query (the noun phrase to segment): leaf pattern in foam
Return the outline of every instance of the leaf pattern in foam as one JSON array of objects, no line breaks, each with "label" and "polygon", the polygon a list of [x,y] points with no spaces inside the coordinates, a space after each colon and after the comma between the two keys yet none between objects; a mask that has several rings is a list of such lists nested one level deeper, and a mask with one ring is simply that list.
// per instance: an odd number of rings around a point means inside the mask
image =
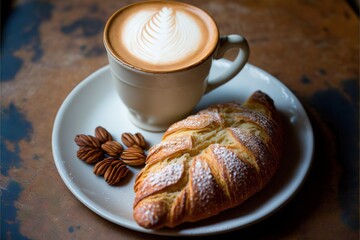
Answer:
[{"label": "leaf pattern in foam", "polygon": [[144,61],[156,64],[168,63],[182,60],[191,55],[199,46],[201,39],[200,29],[192,20],[190,16],[183,12],[172,9],[164,6],[161,10],[157,11],[150,15],[149,14],[139,15],[140,17],[133,29],[129,28],[130,32],[129,36],[134,40],[131,43],[131,47],[133,54]]}]

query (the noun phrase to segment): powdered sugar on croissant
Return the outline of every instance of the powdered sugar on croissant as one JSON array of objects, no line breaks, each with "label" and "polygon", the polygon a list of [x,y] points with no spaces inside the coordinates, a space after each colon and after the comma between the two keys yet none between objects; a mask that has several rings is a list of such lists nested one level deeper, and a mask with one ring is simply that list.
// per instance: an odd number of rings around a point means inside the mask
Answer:
[{"label": "powdered sugar on croissant", "polygon": [[136,195],[134,203],[134,218],[138,224],[146,228],[174,227],[184,222],[193,222],[213,216],[226,209],[237,206],[263,188],[269,181],[277,170],[282,151],[282,138],[283,132],[279,117],[272,99],[261,91],[257,91],[242,105],[234,103],[216,104],[172,125],[165,133],[161,142],[150,149],[146,162],[147,164],[137,176],[134,188]]}]

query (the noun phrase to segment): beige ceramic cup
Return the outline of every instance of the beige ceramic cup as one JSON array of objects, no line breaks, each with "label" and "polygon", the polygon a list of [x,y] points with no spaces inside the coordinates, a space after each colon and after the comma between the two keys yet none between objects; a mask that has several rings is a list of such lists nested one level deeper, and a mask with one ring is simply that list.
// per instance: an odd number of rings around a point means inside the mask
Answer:
[{"label": "beige ceramic cup", "polygon": [[[145,130],[152,131],[164,131],[173,123],[187,116],[204,95],[232,79],[238,73],[239,73],[246,63],[249,55],[249,48],[246,39],[237,34],[220,37],[216,24],[212,18],[202,10],[190,5],[183,3],[164,1],[149,1],[134,4],[121,9],[114,13],[109,19],[105,27],[104,34],[104,44],[107,51],[108,57],[113,79],[115,80],[116,88],[121,99],[128,109],[131,121],[137,126]],[[116,20],[127,14],[127,10],[134,8],[136,12],[149,7],[145,5],[152,3],[168,6],[165,10],[170,9],[179,5],[191,9],[191,14],[200,15],[202,20],[200,20],[211,24],[216,27],[211,31],[211,39],[205,41],[211,44],[206,53],[201,56],[199,60],[189,65],[183,65],[175,69],[161,69],[157,70],[156,66],[152,69],[142,67],[141,63],[133,64],[126,56],[122,56],[121,53],[126,50],[124,46],[115,46],[114,41],[114,34],[123,35],[129,31],[117,33],[113,28],[116,26]],[[240,49],[235,59],[220,77],[213,79],[209,79],[209,73],[214,59],[222,58],[225,52],[233,48]],[[186,62],[190,62],[195,58],[191,57]],[[130,17],[138,17],[135,15],[131,15]],[[179,46],[181,42],[173,47]],[[125,41],[128,36],[124,36]]]}]

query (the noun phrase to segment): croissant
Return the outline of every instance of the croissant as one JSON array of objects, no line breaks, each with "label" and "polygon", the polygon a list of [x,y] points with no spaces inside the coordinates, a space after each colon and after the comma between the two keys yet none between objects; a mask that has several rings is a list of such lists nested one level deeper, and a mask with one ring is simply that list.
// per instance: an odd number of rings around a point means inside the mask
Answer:
[{"label": "croissant", "polygon": [[257,91],[242,105],[232,103],[218,104],[214,105],[170,126],[164,134],[162,141],[150,149],[146,161],[146,165],[139,173],[136,178],[134,188],[135,194],[133,217],[139,225],[145,228],[157,229],[163,227],[174,227],[185,222],[193,222],[213,216],[224,210],[237,206],[262,189],[266,185],[277,170],[282,152],[282,145],[283,131],[279,115],[271,98],[261,91]]}]

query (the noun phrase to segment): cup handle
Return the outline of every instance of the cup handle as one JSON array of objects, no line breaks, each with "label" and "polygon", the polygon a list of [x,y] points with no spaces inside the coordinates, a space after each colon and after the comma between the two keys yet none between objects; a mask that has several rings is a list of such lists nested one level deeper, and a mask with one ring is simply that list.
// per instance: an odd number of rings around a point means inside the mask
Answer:
[{"label": "cup handle", "polygon": [[207,87],[204,94],[208,93],[232,79],[237,73],[239,73],[246,63],[248,59],[249,55],[249,46],[247,40],[243,37],[239,35],[234,34],[220,37],[220,44],[218,49],[215,55],[215,59],[219,59],[223,57],[226,51],[233,48],[239,48],[239,52],[235,59],[225,71],[222,75],[213,79],[209,79]]}]

